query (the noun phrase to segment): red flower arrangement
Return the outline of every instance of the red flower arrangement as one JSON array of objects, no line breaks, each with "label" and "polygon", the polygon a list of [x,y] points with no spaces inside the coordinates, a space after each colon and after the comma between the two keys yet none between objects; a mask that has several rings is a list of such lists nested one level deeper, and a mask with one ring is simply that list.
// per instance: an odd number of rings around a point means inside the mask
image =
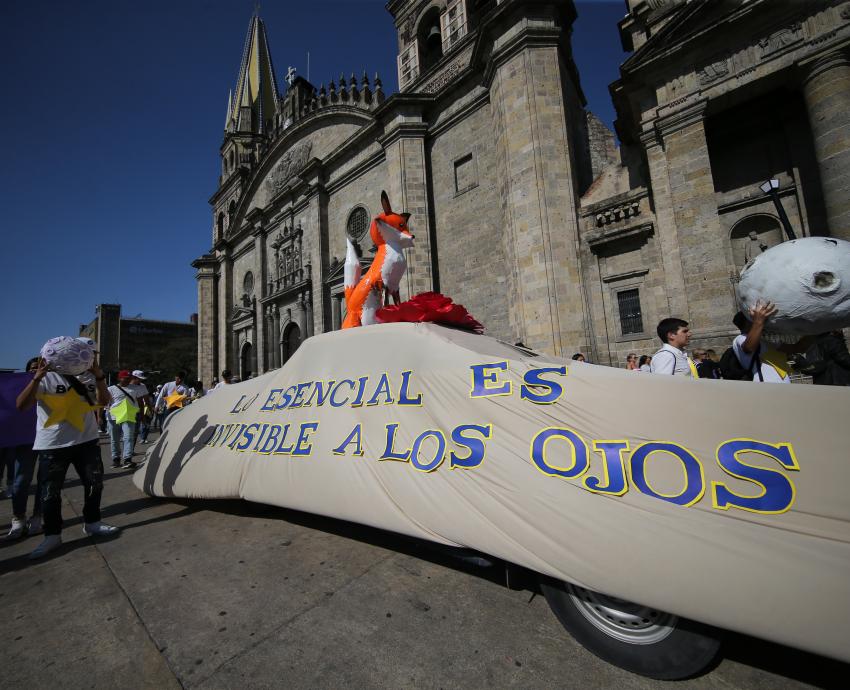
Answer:
[{"label": "red flower arrangement", "polygon": [[410,322],[414,323],[431,322],[459,328],[481,334],[484,330],[483,325],[473,318],[465,308],[461,305],[453,303],[451,298],[436,292],[421,293],[398,305],[387,306],[378,310],[376,315],[378,320],[385,323],[396,322]]}]

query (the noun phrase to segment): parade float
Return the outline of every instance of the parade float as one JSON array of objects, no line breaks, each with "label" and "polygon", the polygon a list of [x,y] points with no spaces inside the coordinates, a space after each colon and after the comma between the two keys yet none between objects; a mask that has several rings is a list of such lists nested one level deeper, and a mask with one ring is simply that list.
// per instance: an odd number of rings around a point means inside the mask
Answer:
[{"label": "parade float", "polygon": [[[174,414],[133,481],[150,496],[245,499],[355,522],[452,547],[471,549],[535,573],[554,612],[569,631],[596,654],[636,673],[668,679],[691,676],[709,665],[717,653],[719,629],[733,630],[850,662],[850,536],[848,391],[829,387],[770,385],[643,375],[546,356],[479,334],[480,324],[450,300],[434,294],[386,307],[398,288],[398,256],[392,256],[392,271],[346,274],[350,325],[381,324],[320,334],[307,341],[281,369],[216,391]],[[388,257],[381,244],[405,243],[410,235],[387,206],[373,225],[380,261]]]}]

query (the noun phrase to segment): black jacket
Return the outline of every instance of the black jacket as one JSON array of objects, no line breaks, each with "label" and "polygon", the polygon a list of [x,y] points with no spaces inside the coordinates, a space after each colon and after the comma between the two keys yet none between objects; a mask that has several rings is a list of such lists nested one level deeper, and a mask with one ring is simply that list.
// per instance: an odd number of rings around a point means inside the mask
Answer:
[{"label": "black jacket", "polygon": [[817,342],[823,360],[827,362],[827,368],[820,374],[813,376],[813,383],[820,385],[841,385],[846,386],[850,385],[850,353],[842,336],[830,332],[817,337]]}]

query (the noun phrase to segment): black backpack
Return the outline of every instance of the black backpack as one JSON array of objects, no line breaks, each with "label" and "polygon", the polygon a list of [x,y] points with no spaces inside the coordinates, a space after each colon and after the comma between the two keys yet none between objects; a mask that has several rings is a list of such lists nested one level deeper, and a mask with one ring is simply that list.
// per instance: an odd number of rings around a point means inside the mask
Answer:
[{"label": "black backpack", "polygon": [[753,381],[753,372],[760,363],[758,355],[753,356],[753,366],[749,370],[742,366],[735,353],[733,347],[728,347],[720,358],[719,367],[723,379]]},{"label": "black backpack", "polygon": [[818,342],[816,342],[803,353],[795,355],[794,362],[794,368],[804,375],[811,376],[816,376],[825,372],[828,366],[828,361],[824,359]]}]

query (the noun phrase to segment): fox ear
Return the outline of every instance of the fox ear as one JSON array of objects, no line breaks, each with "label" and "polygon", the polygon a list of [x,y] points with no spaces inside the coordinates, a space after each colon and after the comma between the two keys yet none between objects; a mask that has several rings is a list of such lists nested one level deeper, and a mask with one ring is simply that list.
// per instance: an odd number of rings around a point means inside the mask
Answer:
[{"label": "fox ear", "polygon": [[385,191],[382,190],[381,195],[381,202],[383,210],[385,214],[391,214],[392,210],[389,199]]},{"label": "fox ear", "polygon": [[399,214],[404,220],[406,224],[408,222],[410,217],[411,217],[411,214],[406,212],[404,213]]}]

